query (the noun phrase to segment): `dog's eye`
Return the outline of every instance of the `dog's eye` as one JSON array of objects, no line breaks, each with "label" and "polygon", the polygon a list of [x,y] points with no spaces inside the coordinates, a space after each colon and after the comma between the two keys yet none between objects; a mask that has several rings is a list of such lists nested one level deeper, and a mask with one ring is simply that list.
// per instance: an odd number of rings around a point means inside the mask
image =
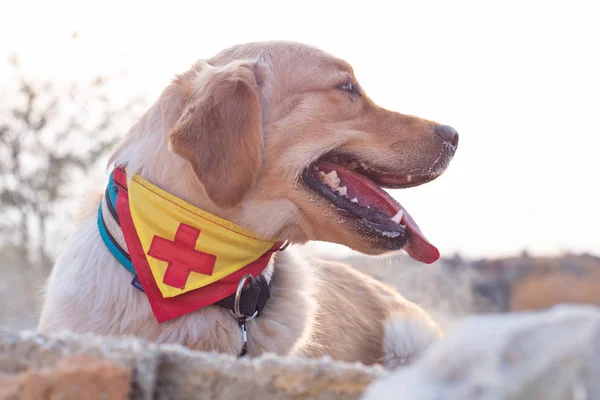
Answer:
[{"label": "dog's eye", "polygon": [[343,84],[338,86],[339,89],[347,92],[354,95],[360,94],[359,88],[357,84],[353,83],[346,83],[348,84]]}]

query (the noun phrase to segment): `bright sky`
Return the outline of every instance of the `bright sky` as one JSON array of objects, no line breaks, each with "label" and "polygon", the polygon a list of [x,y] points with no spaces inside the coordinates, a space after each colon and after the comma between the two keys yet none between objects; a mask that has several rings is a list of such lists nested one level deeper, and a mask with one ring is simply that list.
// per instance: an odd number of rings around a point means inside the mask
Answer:
[{"label": "bright sky", "polygon": [[[600,31],[598,2],[510,1],[495,2],[471,1],[295,1],[220,1],[160,2],[160,6],[131,1],[54,1],[48,2],[13,1],[2,6],[3,22],[0,26],[0,58],[17,52],[27,73],[45,78],[76,79],[127,71],[129,77],[115,96],[125,97],[147,92],[154,99],[175,73],[184,70],[197,59],[208,57],[230,45],[251,41],[275,39],[294,40],[312,44],[351,62],[365,90],[380,105],[398,111],[453,125],[461,134],[459,149],[445,176],[420,188],[391,192],[417,220],[426,234],[446,256],[457,250],[474,257],[504,255],[528,249],[534,253],[555,253],[568,250],[600,253],[600,194],[597,175],[600,127],[596,119],[600,111]],[[77,42],[70,41],[72,31],[80,33]],[[7,75],[0,65],[0,85]]]}]

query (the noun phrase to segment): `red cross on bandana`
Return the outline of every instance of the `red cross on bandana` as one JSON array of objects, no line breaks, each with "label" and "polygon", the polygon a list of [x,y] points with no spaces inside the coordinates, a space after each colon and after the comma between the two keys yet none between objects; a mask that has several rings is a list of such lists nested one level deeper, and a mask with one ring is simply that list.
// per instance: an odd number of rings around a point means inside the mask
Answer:
[{"label": "red cross on bandana", "polygon": [[181,223],[178,228],[173,242],[163,237],[154,236],[150,247],[148,253],[152,257],[168,263],[163,280],[163,283],[175,288],[184,289],[191,271],[206,275],[212,275],[216,260],[216,256],[195,249],[196,242],[200,234],[200,230],[191,226]]}]

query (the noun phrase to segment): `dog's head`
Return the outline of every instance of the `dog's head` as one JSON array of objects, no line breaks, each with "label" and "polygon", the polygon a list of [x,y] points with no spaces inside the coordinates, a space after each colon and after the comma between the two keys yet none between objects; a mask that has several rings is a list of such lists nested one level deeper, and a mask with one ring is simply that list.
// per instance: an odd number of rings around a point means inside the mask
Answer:
[{"label": "dog's head", "polygon": [[[299,242],[318,240],[339,243],[368,254],[378,254],[404,247],[412,257],[425,262],[435,261],[439,255],[436,249],[426,240],[409,214],[381,188],[405,188],[429,182],[442,174],[456,151],[459,137],[451,127],[379,108],[364,92],[348,63],[309,46],[293,43],[277,42],[236,46],[206,61],[199,62],[189,71],[177,78],[167,91],[180,103],[165,117],[170,150],[188,162],[203,189],[200,195],[209,198],[197,203],[210,204],[209,209],[265,236]],[[199,187],[198,182],[188,182],[190,187]]]}]

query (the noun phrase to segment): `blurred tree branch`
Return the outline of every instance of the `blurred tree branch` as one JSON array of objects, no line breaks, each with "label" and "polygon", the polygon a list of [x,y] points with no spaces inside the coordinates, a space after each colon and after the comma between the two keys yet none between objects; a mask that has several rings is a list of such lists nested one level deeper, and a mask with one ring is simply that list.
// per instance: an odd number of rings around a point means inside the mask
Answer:
[{"label": "blurred tree branch", "polygon": [[[0,213],[6,221],[9,214],[16,215],[18,224],[2,224],[0,231],[3,237],[11,239],[19,248],[23,258],[45,266],[49,265],[47,233],[48,221],[55,215],[55,206],[68,197],[72,182],[77,173],[86,173],[99,159],[105,155],[119,137],[117,125],[131,113],[136,104],[142,103],[139,97],[120,107],[114,107],[106,93],[110,81],[102,77],[95,78],[88,84],[72,83],[67,90],[62,90],[51,82],[37,82],[22,75],[17,57],[10,60],[18,75],[18,86],[14,95],[3,97],[9,104],[0,104],[0,112],[6,115],[0,129]],[[35,235],[37,245],[32,247],[32,239]]]}]

